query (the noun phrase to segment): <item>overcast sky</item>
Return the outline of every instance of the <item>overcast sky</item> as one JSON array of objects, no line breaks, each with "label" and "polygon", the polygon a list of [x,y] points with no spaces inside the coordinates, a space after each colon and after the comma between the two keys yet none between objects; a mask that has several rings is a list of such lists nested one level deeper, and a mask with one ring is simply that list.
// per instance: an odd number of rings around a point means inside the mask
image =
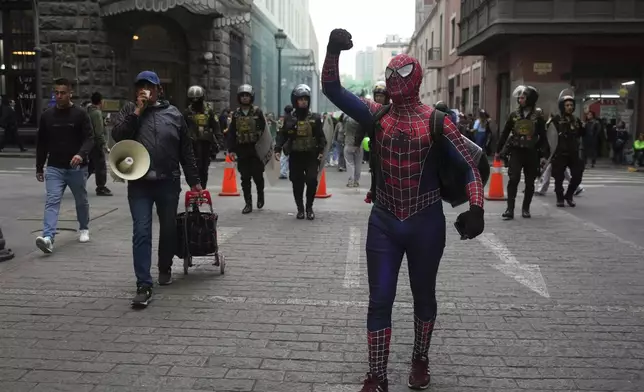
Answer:
[{"label": "overcast sky", "polygon": [[411,38],[414,28],[414,0],[310,0],[310,13],[315,29],[319,43],[319,55],[320,63],[323,63],[329,35],[334,28],[343,28],[349,31],[353,37],[354,48],[347,52],[343,52],[340,62],[340,71],[344,74],[355,75],[355,55],[358,50],[362,50],[369,46],[375,47],[384,41],[387,34],[397,34],[404,38]]}]

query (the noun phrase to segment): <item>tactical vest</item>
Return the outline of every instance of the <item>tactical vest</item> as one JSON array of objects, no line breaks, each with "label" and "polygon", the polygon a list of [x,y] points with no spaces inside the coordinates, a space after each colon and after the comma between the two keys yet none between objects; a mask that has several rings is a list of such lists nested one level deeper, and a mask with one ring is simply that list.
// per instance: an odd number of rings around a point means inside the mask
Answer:
[{"label": "tactical vest", "polygon": [[539,136],[536,133],[536,127],[537,115],[533,112],[526,118],[522,118],[521,113],[517,111],[515,117],[514,126],[512,130],[512,138],[511,143],[512,147],[531,149],[535,147]]},{"label": "tactical vest", "polygon": [[236,135],[238,144],[254,144],[259,140],[261,133],[257,126],[258,123],[254,108],[251,108],[246,116],[241,110],[236,110],[234,119],[235,123]]},{"label": "tactical vest", "polygon": [[292,138],[292,146],[291,150],[297,152],[314,151],[317,147],[317,142],[314,135],[315,119],[309,115],[305,120],[297,120],[294,125],[293,129],[289,130],[289,133]]},{"label": "tactical vest", "polygon": [[575,117],[556,116],[553,120],[553,122],[557,130],[558,134],[557,152],[564,154],[569,153],[577,153],[579,149],[579,139],[581,135],[581,122]]}]

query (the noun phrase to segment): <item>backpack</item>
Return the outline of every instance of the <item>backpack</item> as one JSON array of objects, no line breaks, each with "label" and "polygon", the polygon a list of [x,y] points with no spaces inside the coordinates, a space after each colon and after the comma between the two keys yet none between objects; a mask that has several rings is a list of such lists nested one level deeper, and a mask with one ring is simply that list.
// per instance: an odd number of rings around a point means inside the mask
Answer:
[{"label": "backpack", "polygon": [[[470,169],[468,165],[455,165],[448,155],[448,152],[444,144],[449,141],[444,140],[444,130],[443,125],[446,114],[438,110],[434,110],[429,118],[430,126],[430,134],[432,141],[438,148],[439,157],[438,158],[438,171],[440,191],[441,198],[453,207],[459,206],[468,202],[469,200],[466,189],[468,172]],[[390,111],[390,105],[384,105],[373,115],[373,125],[368,132],[370,140],[370,165],[372,177],[371,186],[372,197],[375,199],[376,195],[376,185],[380,179],[378,178],[379,172],[378,168],[379,162],[379,158],[371,148],[371,144],[375,139],[376,133],[381,130],[380,123],[381,118]],[[482,179],[489,177],[489,164],[483,154],[483,158],[479,160],[479,169]],[[482,151],[477,145],[471,142],[467,143],[468,139],[463,136],[463,139],[470,149],[475,148]],[[484,174],[487,170],[487,176]]]}]

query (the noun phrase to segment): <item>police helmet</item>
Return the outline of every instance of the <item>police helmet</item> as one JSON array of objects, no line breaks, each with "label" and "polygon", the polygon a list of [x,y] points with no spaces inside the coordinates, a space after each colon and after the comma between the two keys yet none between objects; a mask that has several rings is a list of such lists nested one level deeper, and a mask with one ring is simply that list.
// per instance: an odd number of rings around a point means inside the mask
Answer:
[{"label": "police helmet", "polygon": [[382,94],[385,96],[385,100],[388,102],[390,99],[386,85],[386,82],[382,81],[378,81],[374,86],[372,90],[372,93],[375,98],[376,93],[377,94]]},{"label": "police helmet", "polygon": [[297,102],[298,99],[303,97],[307,97],[309,100],[309,104],[310,106],[311,93],[311,89],[308,85],[304,84],[300,84],[293,89],[291,95],[291,104],[296,108],[298,107]]},{"label": "police helmet", "polygon": [[572,88],[566,88],[561,91],[558,100],[558,107],[561,113],[565,113],[565,103],[569,101],[572,102],[573,106],[573,111],[575,110],[576,106],[574,91]]},{"label": "police helmet", "polygon": [[525,96],[526,98],[525,102],[525,106],[531,107],[535,106],[539,97],[538,90],[532,86],[528,86],[520,85],[514,90],[513,95],[518,101],[520,96]]},{"label": "police helmet", "polygon": [[194,85],[190,87],[189,88],[187,92],[187,97],[190,99],[195,99],[204,98],[205,96],[205,89],[202,87],[198,85]]},{"label": "police helmet", "polygon": [[254,101],[254,91],[253,87],[249,84],[243,84],[238,87],[237,92],[237,98],[239,103],[241,104],[241,102],[240,98],[242,94],[249,94],[251,98],[250,103],[252,104]]}]

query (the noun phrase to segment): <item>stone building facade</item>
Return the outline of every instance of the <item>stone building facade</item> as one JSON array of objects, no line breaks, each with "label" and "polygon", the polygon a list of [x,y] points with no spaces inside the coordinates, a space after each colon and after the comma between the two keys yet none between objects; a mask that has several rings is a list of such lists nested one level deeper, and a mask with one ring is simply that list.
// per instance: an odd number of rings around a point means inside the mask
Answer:
[{"label": "stone building facade", "polygon": [[[186,104],[186,92],[189,85],[198,84],[206,87],[208,98],[218,112],[235,103],[237,86],[250,81],[250,0],[175,0],[68,0],[64,2],[41,0],[38,3],[40,43],[42,50],[41,63],[43,100],[45,109],[50,99],[53,80],[58,77],[66,77],[73,82],[76,101],[88,99],[93,92],[100,91],[108,103],[107,111],[114,110],[133,97],[133,80],[138,72],[147,69],[156,70],[162,81],[166,98],[182,109]],[[11,4],[0,3],[4,15],[10,9],[25,8],[23,15],[34,18],[30,0]],[[11,56],[18,52],[10,49],[3,54]],[[31,34],[31,43],[22,44],[33,48],[34,38]],[[11,96],[18,93],[9,89],[5,93]],[[22,73],[36,73],[33,68]],[[5,43],[12,38],[4,36]]]}]

